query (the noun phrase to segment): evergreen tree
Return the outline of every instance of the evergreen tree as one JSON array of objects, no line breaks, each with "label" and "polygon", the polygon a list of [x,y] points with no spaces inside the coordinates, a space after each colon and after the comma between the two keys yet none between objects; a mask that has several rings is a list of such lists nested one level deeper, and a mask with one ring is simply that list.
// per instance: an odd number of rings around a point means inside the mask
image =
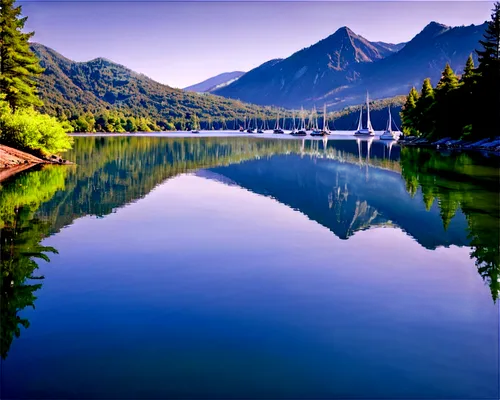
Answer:
[{"label": "evergreen tree", "polygon": [[457,138],[461,136],[462,132],[460,125],[460,121],[457,117],[458,103],[457,88],[459,87],[458,78],[448,63],[447,63],[442,73],[442,76],[435,89],[435,113],[436,117],[435,124],[435,131],[431,138],[440,137],[448,137]]},{"label": "evergreen tree", "polygon": [[34,34],[34,32],[26,33],[22,32],[27,19],[27,17],[21,17],[21,6],[14,6],[15,0],[0,0],[0,92],[5,94],[5,99],[13,110],[22,107],[33,105],[42,105],[42,103],[36,94],[34,77],[35,77],[44,71],[40,66],[37,58],[30,50],[28,41]]},{"label": "evergreen tree", "polygon": [[440,92],[441,94],[445,94],[458,87],[458,79],[456,75],[448,63],[447,63],[444,70],[443,70],[441,78],[436,88],[436,93]]},{"label": "evergreen tree", "polygon": [[466,62],[466,64],[464,68],[464,71],[460,79],[461,84],[462,83],[473,78],[475,75],[474,66],[474,62],[472,56],[472,54],[470,54]]},{"label": "evergreen tree", "polygon": [[491,17],[484,35],[484,40],[479,41],[483,48],[482,50],[477,50],[479,64],[477,70],[477,89],[474,95],[474,103],[477,108],[475,114],[473,129],[476,135],[481,136],[488,136],[491,128],[498,125],[497,121],[500,108],[500,2],[495,3]]},{"label": "evergreen tree", "polygon": [[465,136],[471,135],[472,131],[473,116],[475,112],[474,91],[475,93],[477,74],[474,68],[474,62],[471,54],[468,58],[462,75],[459,81],[460,86],[459,91],[459,97],[458,101],[459,105],[459,110],[458,117],[460,120],[460,126],[462,130],[462,134]]},{"label": "evergreen tree", "polygon": [[417,126],[417,119],[416,110],[419,94],[413,86],[408,95],[405,103],[402,108],[401,114],[402,122],[403,133],[406,135],[418,135]]},{"label": "evergreen tree", "polygon": [[475,50],[478,55],[479,63],[478,71],[481,73],[488,72],[493,72],[498,73],[498,67],[500,60],[500,2],[496,2],[494,6],[491,16],[492,19],[488,23],[484,36],[485,40],[481,40],[479,41],[483,48],[483,50]]},{"label": "evergreen tree", "polygon": [[416,104],[417,126],[418,131],[425,136],[433,136],[434,124],[433,107],[435,103],[434,98],[434,91],[429,78],[426,78],[423,83],[420,96],[419,97]]}]

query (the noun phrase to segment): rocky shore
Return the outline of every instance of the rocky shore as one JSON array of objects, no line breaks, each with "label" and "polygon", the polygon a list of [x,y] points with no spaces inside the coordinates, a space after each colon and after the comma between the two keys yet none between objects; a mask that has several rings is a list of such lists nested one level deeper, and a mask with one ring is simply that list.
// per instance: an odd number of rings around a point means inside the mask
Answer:
[{"label": "rocky shore", "polygon": [[0,182],[15,174],[39,164],[59,164],[64,165],[72,163],[58,156],[54,155],[46,157],[38,157],[28,153],[4,145],[0,145]]},{"label": "rocky shore", "polygon": [[444,138],[437,141],[429,141],[428,139],[410,136],[401,138],[398,143],[408,146],[425,147],[434,148],[438,150],[445,150],[478,151],[492,153],[500,156],[500,136],[493,138],[489,138],[478,141],[456,140],[449,138]]}]

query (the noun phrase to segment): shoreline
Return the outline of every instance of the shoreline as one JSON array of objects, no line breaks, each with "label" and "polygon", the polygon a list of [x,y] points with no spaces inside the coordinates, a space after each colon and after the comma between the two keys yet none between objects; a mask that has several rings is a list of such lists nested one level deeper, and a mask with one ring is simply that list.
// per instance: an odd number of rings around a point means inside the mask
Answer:
[{"label": "shoreline", "polygon": [[68,165],[74,164],[56,155],[45,158],[41,158],[20,150],[1,144],[0,145],[0,182],[1,182],[21,172],[41,164]]},{"label": "shoreline", "polygon": [[470,152],[480,154],[485,157],[494,156],[500,156],[500,137],[484,139],[473,142],[459,139],[453,140],[450,138],[445,138],[432,142],[424,138],[412,137],[399,139],[398,144],[403,146],[432,149],[436,151],[465,152]]}]

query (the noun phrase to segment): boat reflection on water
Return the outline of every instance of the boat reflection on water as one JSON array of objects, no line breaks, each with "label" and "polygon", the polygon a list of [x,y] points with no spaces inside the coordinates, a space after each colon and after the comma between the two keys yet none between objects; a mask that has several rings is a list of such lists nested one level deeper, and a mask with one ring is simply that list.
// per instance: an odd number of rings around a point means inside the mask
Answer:
[{"label": "boat reflection on water", "polygon": [[[56,167],[27,172],[3,184],[0,197],[2,248],[2,300],[1,304],[2,358],[11,361],[2,369],[10,374],[8,393],[16,394],[29,389],[15,385],[13,377],[26,377],[16,367],[29,358],[22,343],[25,328],[38,331],[32,338],[33,360],[44,360],[52,375],[61,354],[54,346],[54,358],[37,343],[47,344],[42,316],[53,315],[49,306],[26,314],[26,309],[46,300],[56,308],[57,290],[64,292],[70,279],[82,281],[91,275],[109,272],[118,256],[123,263],[110,281],[96,283],[96,288],[82,288],[77,294],[86,301],[65,311],[72,318],[68,335],[79,345],[72,348],[79,367],[88,372],[85,355],[74,349],[99,349],[102,343],[111,343],[104,356],[87,364],[118,359],[115,366],[145,354],[171,353],[173,377],[182,360],[204,358],[213,365],[211,354],[223,354],[201,346],[191,328],[215,329],[202,335],[210,345],[231,340],[230,333],[244,325],[247,343],[257,340],[265,364],[271,359],[283,370],[278,358],[268,357],[283,338],[330,331],[313,330],[314,323],[302,324],[300,332],[291,329],[283,313],[271,314],[265,295],[293,289],[301,279],[317,279],[311,295],[310,302],[294,303],[290,321],[296,324],[298,308],[320,304],[334,296],[361,306],[364,299],[347,297],[351,288],[377,290],[376,285],[366,287],[348,279],[349,252],[372,228],[391,227],[370,233],[394,232],[400,244],[410,236],[412,245],[425,250],[424,257],[442,254],[445,247],[458,258],[464,252],[474,274],[488,285],[483,292],[495,302],[499,293],[499,170],[494,160],[477,159],[469,154],[444,156],[436,152],[400,147],[394,142],[360,138],[339,141],[331,137],[297,140],[236,137],[202,137],[194,135],[186,138],[145,137],[76,137],[73,151],[66,156],[78,164],[73,168]],[[232,222],[239,210],[256,211],[245,203],[236,203],[215,218],[209,206],[227,200],[211,190],[201,193],[197,187],[202,179],[216,187],[243,189],[238,192],[223,192],[236,199],[259,200],[259,206],[276,207],[264,215],[279,234],[308,232],[295,245],[307,250],[313,234],[329,255],[310,253],[322,268],[285,271],[286,253],[272,254],[275,236],[250,250],[243,242],[236,248],[216,247],[232,236],[245,234]],[[83,232],[104,232],[111,226],[117,237],[106,237],[101,245],[102,265],[78,269],[70,255],[76,251],[97,252]],[[246,264],[228,281],[226,297],[213,295],[225,280],[219,278],[236,270],[223,264],[235,253],[243,261],[259,250],[262,254],[261,264]],[[200,262],[187,265],[174,258],[171,244],[187,231]],[[405,262],[390,273],[380,265],[380,279],[390,285],[405,275]],[[131,314],[149,328],[146,344],[143,331],[127,334]],[[70,264],[64,271],[53,271],[40,291],[45,265],[34,260],[47,260],[51,254],[51,269]],[[82,328],[81,336],[69,331],[87,318],[100,318],[102,326]],[[115,227],[124,226],[134,231],[147,224],[151,234],[147,241]],[[446,281],[427,282],[436,287],[458,285],[459,277],[453,275]],[[272,286],[281,273],[298,273],[287,284]],[[192,226],[213,226],[208,239],[190,230]],[[233,289],[253,278],[262,286],[240,291]],[[238,309],[236,323],[222,313],[233,306]],[[195,185],[182,186],[177,177],[198,178]],[[258,333],[249,322],[256,323],[269,335],[267,343]],[[187,347],[165,348],[164,336]],[[173,202],[181,190],[194,203]],[[323,275],[340,286],[333,288],[320,286]],[[420,315],[420,310],[407,306],[403,314]],[[131,287],[121,283],[132,275],[138,278]],[[355,252],[378,252],[374,244]],[[109,316],[100,302],[115,305]],[[137,349],[119,358],[133,343],[139,343]],[[343,316],[346,327],[360,323]],[[146,302],[149,292],[154,292],[154,306]],[[114,296],[125,288],[134,296]],[[30,329],[28,320],[36,313],[38,320]],[[232,341],[226,355],[240,349]],[[44,378],[30,384],[34,388],[44,385]],[[479,291],[474,282],[470,282],[470,292]],[[319,344],[314,354],[325,354]],[[165,317],[164,306],[174,310]],[[69,239],[81,232],[80,241]],[[282,219],[272,213],[283,210]],[[100,338],[92,340],[96,328]],[[403,340],[399,334],[391,344]],[[246,347],[241,353],[258,350]],[[358,343],[362,344],[367,336],[361,336]],[[249,234],[248,241],[259,239]],[[343,349],[353,342],[348,338]],[[84,216],[105,217],[98,220]],[[144,257],[154,264],[144,264]],[[165,327],[162,318],[169,319]]]}]

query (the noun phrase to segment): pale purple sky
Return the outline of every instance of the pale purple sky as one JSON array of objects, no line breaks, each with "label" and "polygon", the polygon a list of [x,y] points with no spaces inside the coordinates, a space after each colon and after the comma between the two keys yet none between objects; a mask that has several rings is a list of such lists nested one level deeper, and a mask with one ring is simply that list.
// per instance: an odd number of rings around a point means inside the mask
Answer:
[{"label": "pale purple sky", "polygon": [[451,26],[480,24],[489,19],[493,1],[350,1],[318,1],[314,2],[284,1],[265,2],[221,1],[156,2],[152,1],[64,1],[32,0],[19,2],[28,18],[27,29],[37,31],[33,40],[53,48],[72,60],[85,61],[98,57],[105,57],[173,87],[185,87],[223,72],[238,70],[247,71],[273,58],[283,58],[328,36],[342,26],[348,26],[356,33],[371,41],[402,42],[410,40],[432,20]]}]

